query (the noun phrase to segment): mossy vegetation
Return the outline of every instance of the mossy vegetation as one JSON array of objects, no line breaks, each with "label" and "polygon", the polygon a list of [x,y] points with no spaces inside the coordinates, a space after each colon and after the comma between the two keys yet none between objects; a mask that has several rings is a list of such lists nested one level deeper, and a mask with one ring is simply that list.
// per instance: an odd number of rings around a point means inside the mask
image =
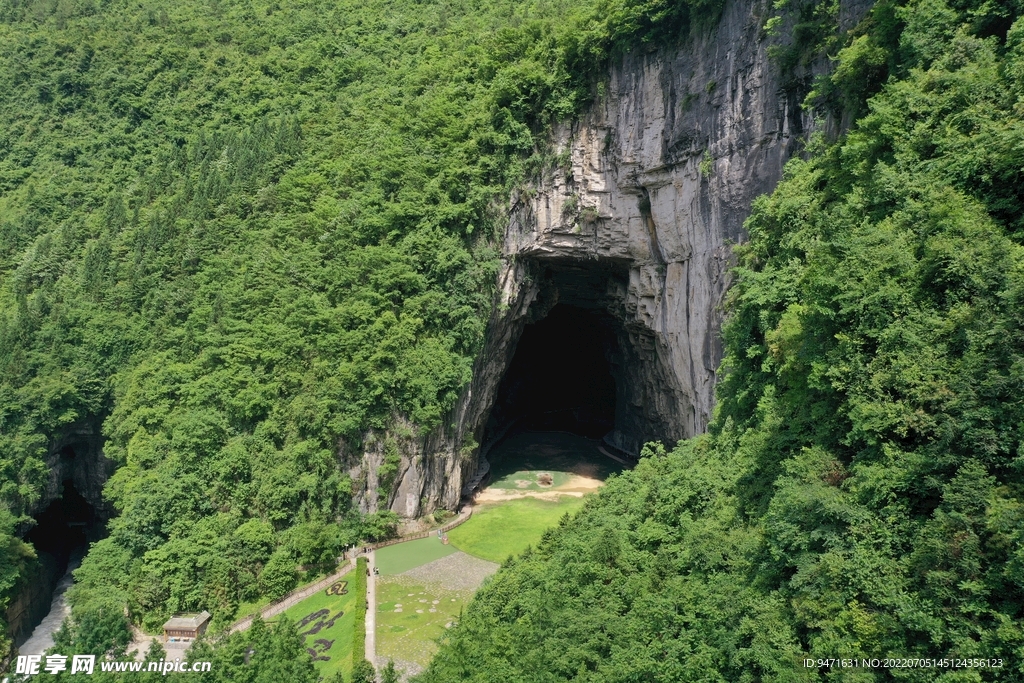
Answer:
[{"label": "mossy vegetation", "polygon": [[[611,55],[665,44],[718,17],[719,0],[595,0],[583,2],[195,2],[62,0],[0,4],[0,608],[33,564],[31,549],[17,539],[47,483],[49,449],[76,433],[98,433],[117,469],[105,492],[118,514],[76,574],[72,617],[57,639],[64,652],[119,655],[133,623],[152,628],[174,611],[208,609],[223,620],[241,605],[283,594],[298,580],[298,566],[328,566],[349,542],[386,535],[394,520],[359,518],[342,454],[356,452],[365,433],[403,414],[420,433],[438,425],[468,379],[489,310],[502,210],[513,187],[549,166],[548,127],[590,101]],[[850,35],[835,34],[836,3],[803,3],[794,50],[777,56],[800,68],[824,45],[838,60],[808,104],[855,125],[842,139],[815,141],[773,194],[755,205],[730,298],[718,411],[710,434],[649,455],[500,571],[448,632],[423,681],[792,680],[840,676],[802,667],[804,657],[942,657],[998,660],[999,669],[856,671],[865,680],[1019,680],[1024,642],[1023,318],[1024,42],[1020,0],[893,0],[879,3]],[[293,624],[285,619],[195,649],[194,658],[213,660],[216,680],[311,683],[319,677]],[[370,676],[360,658],[353,677]]]},{"label": "mossy vegetation", "polygon": [[517,555],[540,542],[547,530],[556,525],[565,516],[575,512],[582,507],[583,498],[563,496],[556,500],[539,500],[535,498],[526,498],[481,506],[468,521],[449,532],[450,543],[456,548],[479,558],[499,563]]}]

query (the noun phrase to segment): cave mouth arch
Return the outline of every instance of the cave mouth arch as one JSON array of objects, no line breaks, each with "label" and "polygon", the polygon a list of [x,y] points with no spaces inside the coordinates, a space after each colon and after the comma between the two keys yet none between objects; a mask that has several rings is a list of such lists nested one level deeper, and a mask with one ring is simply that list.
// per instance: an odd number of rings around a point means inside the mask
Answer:
[{"label": "cave mouth arch", "polygon": [[564,431],[595,439],[600,439],[615,428],[616,384],[613,372],[617,343],[613,320],[605,313],[572,305],[557,304],[540,320],[525,326],[511,361],[499,387],[486,438],[494,438],[499,430],[514,428],[537,431]]},{"label": "cave mouth arch", "polygon": [[27,647],[26,652],[40,652],[52,645],[52,634],[61,624],[64,605],[58,606],[58,599],[72,582],[70,572],[77,568],[89,545],[105,537],[109,509],[103,503],[100,491],[107,478],[108,469],[94,428],[58,446],[52,455],[51,484],[44,502],[32,515],[34,523],[22,532],[24,540],[33,546],[38,560],[38,569],[20,590],[8,612],[10,635],[19,648]]},{"label": "cave mouth arch", "polygon": [[671,344],[678,334],[665,335],[656,297],[650,293],[642,272],[628,261],[603,258],[575,259],[545,256],[521,261],[518,274],[524,297],[492,329],[495,345],[487,362],[501,373],[491,393],[485,394],[488,408],[482,423],[480,458],[487,464],[490,451],[511,434],[525,429],[537,431],[565,431],[601,441],[606,454],[635,461],[646,441],[660,441],[670,445],[688,435],[687,426],[693,422],[693,406],[673,370]]},{"label": "cave mouth arch", "polygon": [[59,574],[63,574],[71,563],[83,554],[89,542],[96,539],[100,521],[93,506],[89,502],[76,488],[70,477],[62,482],[60,495],[41,512],[35,516],[36,523],[25,536],[25,540],[31,542],[37,552],[50,556],[55,563]]}]

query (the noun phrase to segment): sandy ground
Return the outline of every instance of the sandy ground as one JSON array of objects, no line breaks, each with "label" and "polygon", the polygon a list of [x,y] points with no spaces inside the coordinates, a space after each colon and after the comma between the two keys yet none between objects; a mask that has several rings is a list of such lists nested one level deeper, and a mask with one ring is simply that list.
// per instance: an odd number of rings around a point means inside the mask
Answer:
[{"label": "sandy ground", "polygon": [[530,490],[504,489],[489,487],[477,493],[474,499],[474,504],[506,501],[529,497],[549,501],[557,501],[560,496],[580,497],[599,488],[603,484],[602,480],[574,473],[569,480],[560,486],[544,491]]},{"label": "sandy ground", "polygon": [[[162,640],[161,636],[152,636],[144,633],[136,627],[131,627],[133,638],[127,649],[128,656],[138,661],[144,660],[145,656],[154,640]],[[161,646],[165,645],[161,642]]]}]

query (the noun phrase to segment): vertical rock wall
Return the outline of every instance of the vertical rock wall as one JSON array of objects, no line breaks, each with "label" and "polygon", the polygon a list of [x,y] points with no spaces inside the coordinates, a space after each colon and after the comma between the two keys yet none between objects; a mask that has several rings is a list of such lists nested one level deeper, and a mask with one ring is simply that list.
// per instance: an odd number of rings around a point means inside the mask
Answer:
[{"label": "vertical rock wall", "polygon": [[[488,444],[478,445],[499,384],[524,325],[555,304],[580,296],[544,273],[611,264],[626,276],[606,279],[601,304],[620,324],[626,369],[633,384],[626,398],[630,403],[609,440],[634,453],[645,439],[672,441],[704,432],[711,418],[717,369],[723,353],[719,337],[732,245],[744,239],[743,225],[755,197],[771,191],[780,179],[784,164],[800,147],[815,122],[800,107],[816,69],[807,70],[802,80],[781,73],[768,53],[771,42],[761,30],[772,12],[770,3],[729,0],[716,29],[695,34],[677,51],[629,55],[613,67],[596,101],[581,120],[559,127],[552,144],[559,160],[545,177],[513,197],[509,226],[502,245],[503,264],[498,280],[498,299],[472,381],[445,425],[427,437],[407,441],[388,506],[403,516],[416,516],[437,507],[455,508],[460,491],[479,476]],[[840,9],[841,28],[851,28],[872,5],[867,0],[847,0]],[[371,449],[352,472],[373,471],[376,457]],[[363,509],[373,509],[372,496],[363,496]]]}]

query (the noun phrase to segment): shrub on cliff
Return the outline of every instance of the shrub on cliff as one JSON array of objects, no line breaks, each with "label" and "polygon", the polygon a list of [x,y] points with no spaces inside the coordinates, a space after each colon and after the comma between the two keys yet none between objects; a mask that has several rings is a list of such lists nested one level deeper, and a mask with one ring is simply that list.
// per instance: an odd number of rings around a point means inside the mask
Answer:
[{"label": "shrub on cliff", "polygon": [[[22,525],[45,491],[49,448],[83,430],[104,435],[103,451],[119,468],[104,493],[117,512],[107,539],[86,556],[72,601],[86,605],[94,592],[122,599],[135,622],[152,625],[178,609],[207,609],[226,619],[240,604],[281,590],[285,559],[330,554],[317,534],[288,533],[299,526],[335,529],[346,544],[361,528],[339,440],[353,443],[400,412],[424,431],[437,425],[467,382],[489,310],[497,258],[489,245],[510,187],[541,166],[548,125],[586,102],[609,54],[643,42],[683,34],[696,16],[714,16],[719,2],[650,0],[570,3],[322,2],[89,2],[73,0],[54,4],[0,3],[0,504]],[[294,547],[299,536],[316,547]]]}]

